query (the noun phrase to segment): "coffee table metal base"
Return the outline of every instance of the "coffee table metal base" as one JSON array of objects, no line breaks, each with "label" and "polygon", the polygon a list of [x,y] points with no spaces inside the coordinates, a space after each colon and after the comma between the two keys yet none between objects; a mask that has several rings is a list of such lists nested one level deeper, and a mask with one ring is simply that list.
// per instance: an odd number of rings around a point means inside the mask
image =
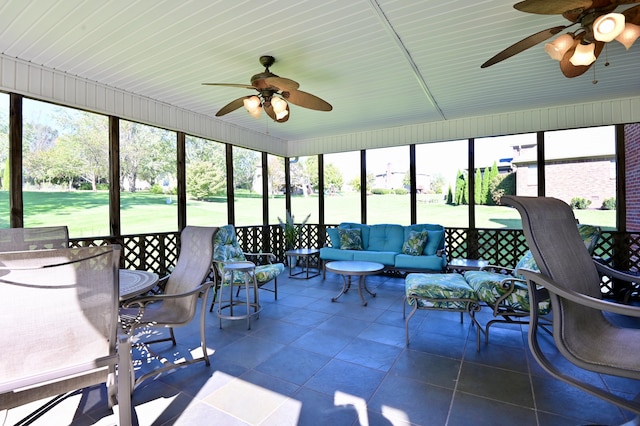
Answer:
[{"label": "coffee table metal base", "polygon": [[339,294],[332,298],[332,302],[336,302],[344,293],[348,292],[351,287],[353,277],[357,277],[358,283],[358,292],[363,306],[367,306],[368,302],[364,300],[363,289],[373,297],[375,297],[376,293],[370,291],[366,285],[366,276],[376,274],[380,272],[384,269],[384,265],[373,262],[351,261],[335,261],[327,264],[326,269],[342,276],[343,280],[343,286]]}]

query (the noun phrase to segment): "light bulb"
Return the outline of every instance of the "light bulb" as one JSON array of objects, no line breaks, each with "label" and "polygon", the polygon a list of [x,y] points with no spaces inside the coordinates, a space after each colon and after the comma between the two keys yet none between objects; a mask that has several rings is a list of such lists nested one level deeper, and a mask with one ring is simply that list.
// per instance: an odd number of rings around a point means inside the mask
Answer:
[{"label": "light bulb", "polygon": [[258,96],[255,95],[244,99],[243,103],[245,108],[250,114],[253,118],[259,118],[262,110],[261,106],[261,102]]},{"label": "light bulb", "polygon": [[610,42],[623,32],[625,28],[625,16],[619,13],[610,13],[601,16],[596,19],[593,24],[593,32],[595,40],[606,42]]},{"label": "light bulb", "polygon": [[631,47],[636,40],[640,37],[640,26],[636,25],[632,23],[626,23],[625,28],[622,33],[616,37],[616,40],[623,44],[627,50]]},{"label": "light bulb", "polygon": [[568,50],[572,47],[574,40],[572,36],[568,34],[564,34],[556,38],[553,42],[545,44],[545,50],[553,60],[561,61],[563,57],[567,50]]},{"label": "light bulb", "polygon": [[286,111],[287,105],[286,101],[279,97],[273,96],[271,100],[271,104],[273,108],[273,109],[276,114],[283,111]]},{"label": "light bulb", "polygon": [[572,65],[577,66],[587,66],[593,63],[596,59],[594,53],[595,45],[594,43],[590,43],[586,45],[580,43],[576,46],[575,51],[569,61]]}]

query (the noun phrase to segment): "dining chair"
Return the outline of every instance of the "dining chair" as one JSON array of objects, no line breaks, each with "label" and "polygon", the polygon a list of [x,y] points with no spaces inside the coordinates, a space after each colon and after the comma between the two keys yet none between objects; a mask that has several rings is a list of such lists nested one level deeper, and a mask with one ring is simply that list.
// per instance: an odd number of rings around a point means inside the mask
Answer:
[{"label": "dining chair", "polygon": [[[143,296],[125,301],[120,311],[121,319],[132,338],[136,331],[143,329],[167,328],[170,336],[148,341],[139,340],[136,344],[145,348],[152,355],[162,362],[164,366],[144,374],[135,380],[134,387],[151,376],[190,364],[203,361],[208,367],[210,363],[206,345],[205,324],[205,305],[211,287],[215,284],[215,276],[212,272],[213,238],[219,228],[213,227],[186,226],[180,234],[180,251],[175,267],[169,276],[162,294]],[[176,343],[174,328],[188,325],[195,316],[199,297],[204,301],[200,314],[200,331],[202,356],[174,363],[151,351],[149,345],[160,342],[171,341],[175,347]],[[213,280],[208,280],[208,276],[213,276]]]},{"label": "dining chair", "polygon": [[[515,207],[521,215],[524,234],[539,270],[522,269],[518,271],[526,278],[533,303],[540,299],[541,290],[548,294],[551,301],[553,318],[553,340],[558,351],[568,361],[582,369],[602,374],[640,380],[640,320],[640,307],[620,304],[602,299],[600,272],[618,279],[637,280],[636,276],[620,273],[594,260],[585,246],[576,227],[572,209],[563,201],[553,198],[503,196],[502,205]],[[582,390],[640,415],[640,400],[624,397],[586,380],[584,375],[567,373],[554,358],[549,358],[541,348],[538,336],[538,314],[532,309],[528,338],[529,346],[536,361],[551,375]],[[616,320],[616,316],[634,319],[635,328]]]},{"label": "dining chair", "polygon": [[0,410],[6,410],[48,397],[60,395],[97,384],[106,383],[109,407],[118,404],[120,425],[131,425],[130,345],[128,336],[120,329],[118,321],[118,266],[121,249],[119,245],[94,247],[10,252],[0,252],[0,346],[3,350],[0,365]]},{"label": "dining chair", "polygon": [[6,228],[0,229],[0,252],[45,249],[68,248],[69,242],[68,230],[67,226],[51,226],[47,227],[17,228]]}]

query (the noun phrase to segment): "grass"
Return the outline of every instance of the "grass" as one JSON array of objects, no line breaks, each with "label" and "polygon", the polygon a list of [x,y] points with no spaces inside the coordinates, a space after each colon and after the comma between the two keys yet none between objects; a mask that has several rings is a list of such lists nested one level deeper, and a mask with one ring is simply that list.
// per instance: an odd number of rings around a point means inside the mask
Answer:
[{"label": "grass", "polygon": [[[25,191],[24,196],[24,221],[26,227],[60,225],[68,225],[71,237],[109,236],[109,224],[108,191],[93,192],[89,191],[55,192]],[[177,205],[175,196],[160,195],[143,192],[134,193],[122,192],[121,197],[121,223],[123,235],[177,230]],[[367,197],[367,222],[371,224],[380,223],[397,223],[405,225],[410,223],[410,195],[391,195],[371,195]],[[417,209],[418,223],[437,223],[449,227],[468,227],[468,206],[453,206],[419,201]],[[227,214],[227,204],[225,199],[215,199],[208,201],[188,200],[187,205],[187,223],[191,225],[214,226],[228,223]],[[360,194],[325,196],[325,223],[336,224],[345,221],[360,222]],[[521,228],[520,215],[513,209],[506,207],[476,206],[476,227],[481,228]],[[238,195],[235,200],[236,225],[241,226],[262,224],[262,201],[260,197]],[[615,229],[615,210],[603,210],[588,209],[575,211],[576,218],[582,223],[599,225],[607,229]],[[309,223],[318,223],[318,196],[292,198],[292,212],[299,222],[311,212]],[[285,218],[285,198],[279,195],[269,199],[269,223],[278,224],[278,217]],[[0,191],[0,228],[9,228],[9,197],[7,191]]]}]

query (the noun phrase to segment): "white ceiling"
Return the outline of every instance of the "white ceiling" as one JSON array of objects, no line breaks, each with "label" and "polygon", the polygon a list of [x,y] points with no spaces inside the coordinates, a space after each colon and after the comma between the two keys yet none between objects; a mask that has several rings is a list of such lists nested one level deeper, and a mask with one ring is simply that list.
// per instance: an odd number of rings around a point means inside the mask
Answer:
[{"label": "white ceiling", "polygon": [[617,42],[610,43],[606,54],[611,65],[604,68],[604,51],[596,64],[598,84],[592,84],[593,72],[571,80],[561,74],[558,64],[547,57],[541,44],[489,68],[481,69],[480,64],[511,44],[545,28],[568,23],[560,16],[531,15],[513,9],[514,0],[329,0],[317,1],[283,0],[260,1],[254,0],[5,0],[0,3],[0,53],[212,117],[219,109],[232,100],[252,92],[239,88],[201,86],[202,82],[249,83],[250,76],[263,70],[257,59],[264,54],[276,56],[271,72],[300,82],[300,89],[319,96],[333,105],[332,112],[317,112],[292,105],[290,121],[282,124],[253,119],[241,108],[219,119],[225,122],[290,141],[352,133],[406,125],[640,95],[640,42],[628,52]]}]

